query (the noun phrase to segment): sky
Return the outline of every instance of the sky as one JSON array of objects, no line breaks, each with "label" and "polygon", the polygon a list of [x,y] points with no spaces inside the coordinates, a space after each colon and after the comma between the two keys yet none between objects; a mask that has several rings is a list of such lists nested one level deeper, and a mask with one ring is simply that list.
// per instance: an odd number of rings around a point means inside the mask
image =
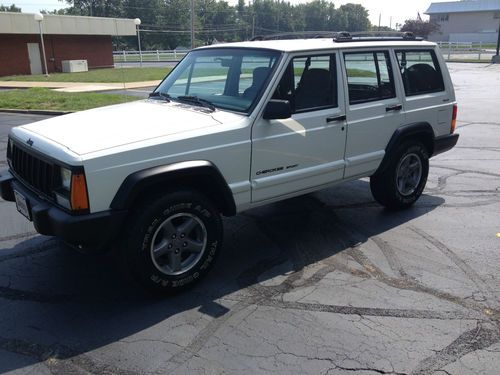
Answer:
[{"label": "sky", "polygon": [[[430,5],[431,0],[339,0],[334,0],[333,3],[338,7],[343,4],[348,3],[357,3],[362,5],[369,10],[370,20],[373,24],[378,25],[379,19],[379,15],[381,15],[381,26],[390,26],[391,18],[393,28],[397,22],[401,24],[407,19],[412,18],[416,18],[418,13],[425,19],[424,13]],[[23,12],[32,13],[37,12],[43,9],[50,10],[59,9],[66,6],[65,2],[54,0],[0,0],[0,4],[7,5],[14,3],[19,7],[21,7]],[[295,4],[307,2],[309,0],[290,0],[291,3]],[[231,4],[235,4],[238,0],[227,0]],[[435,2],[440,2],[444,0],[432,0]]]}]

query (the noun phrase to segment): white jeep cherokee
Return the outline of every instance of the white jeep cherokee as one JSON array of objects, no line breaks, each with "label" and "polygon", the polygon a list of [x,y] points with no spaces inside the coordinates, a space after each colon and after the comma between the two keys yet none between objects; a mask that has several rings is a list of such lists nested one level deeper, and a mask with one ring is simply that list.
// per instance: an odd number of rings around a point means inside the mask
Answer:
[{"label": "white jeep cherokee", "polygon": [[89,110],[13,128],[9,137],[7,154],[9,169],[0,173],[1,197],[16,202],[18,210],[33,222],[38,233],[56,236],[80,248],[104,248],[119,241],[118,250],[129,272],[145,285],[164,292],[171,292],[191,285],[205,274],[213,264],[222,244],[221,214],[229,216],[250,208],[307,193],[342,182],[368,176],[374,199],[390,209],[410,207],[420,196],[426,183],[430,157],[451,149],[459,138],[454,132],[457,108],[451,79],[437,46],[408,35],[386,38],[353,37],[344,33],[328,38],[265,40],[219,45],[194,49],[179,63],[146,100]]}]

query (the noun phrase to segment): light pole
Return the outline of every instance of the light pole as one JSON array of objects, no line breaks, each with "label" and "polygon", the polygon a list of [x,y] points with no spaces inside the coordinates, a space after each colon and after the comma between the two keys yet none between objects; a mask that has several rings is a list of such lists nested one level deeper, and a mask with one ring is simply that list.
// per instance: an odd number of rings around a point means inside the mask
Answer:
[{"label": "light pole", "polygon": [[195,41],[194,21],[195,2],[194,0],[191,0],[191,4],[190,6],[191,10],[190,15],[191,31],[190,29],[191,39],[191,49],[194,49]]},{"label": "light pole", "polygon": [[140,58],[140,66],[142,69],[142,64],[143,62],[141,46],[140,35],[140,31],[139,26],[141,25],[141,21],[139,18],[135,18],[134,20],[134,24],[136,25],[137,36],[138,40],[138,46]]},{"label": "light pole", "polygon": [[35,21],[38,22],[40,35],[41,41],[43,58],[45,71],[45,76],[47,77],[49,76],[47,68],[46,55],[45,51],[43,35],[42,24],[44,17],[42,14],[38,13],[37,12],[34,16]]}]

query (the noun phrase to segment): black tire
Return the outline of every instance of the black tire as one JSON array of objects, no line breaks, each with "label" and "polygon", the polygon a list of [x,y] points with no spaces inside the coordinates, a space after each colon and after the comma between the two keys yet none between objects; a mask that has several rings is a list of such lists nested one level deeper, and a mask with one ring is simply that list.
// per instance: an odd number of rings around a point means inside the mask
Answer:
[{"label": "black tire", "polygon": [[[377,173],[370,178],[370,186],[372,194],[376,201],[387,208],[396,210],[408,208],[414,204],[421,195],[425,187],[427,180],[429,168],[429,159],[428,152],[424,145],[418,142],[407,142],[400,145],[390,157],[390,161],[388,166],[382,173]],[[398,186],[398,172],[400,165],[408,160],[417,162],[417,158],[420,163],[421,169],[420,178],[413,188],[405,185],[407,190]],[[416,181],[417,173],[414,173],[413,181]],[[405,167],[400,170],[404,171]],[[410,172],[410,168],[406,169]]]},{"label": "black tire", "polygon": [[[177,191],[145,201],[137,206],[132,213],[125,234],[120,251],[117,255],[122,258],[122,268],[138,282],[150,290],[164,294],[171,294],[185,289],[193,285],[203,277],[213,265],[221,247],[223,235],[222,220],[218,211],[209,200],[199,193],[189,190]],[[183,237],[178,230],[191,224],[196,226],[188,233],[189,227]],[[188,241],[195,248],[201,249],[199,254],[187,248],[183,248]],[[189,270],[175,269],[190,259]],[[154,247],[166,252],[158,258],[153,251]],[[171,233],[179,233],[174,240]],[[190,224],[186,225],[191,220]]]}]

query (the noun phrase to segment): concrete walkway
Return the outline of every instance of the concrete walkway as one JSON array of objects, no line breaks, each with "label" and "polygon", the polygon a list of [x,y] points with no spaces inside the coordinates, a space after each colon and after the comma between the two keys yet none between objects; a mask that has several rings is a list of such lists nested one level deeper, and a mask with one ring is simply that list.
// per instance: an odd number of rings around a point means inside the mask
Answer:
[{"label": "concrete walkway", "polygon": [[30,88],[37,87],[50,88],[62,92],[86,92],[107,91],[132,89],[155,86],[157,85],[162,81],[158,80],[152,81],[133,82],[121,83],[96,83],[74,82],[46,82],[0,81],[0,88]]}]

